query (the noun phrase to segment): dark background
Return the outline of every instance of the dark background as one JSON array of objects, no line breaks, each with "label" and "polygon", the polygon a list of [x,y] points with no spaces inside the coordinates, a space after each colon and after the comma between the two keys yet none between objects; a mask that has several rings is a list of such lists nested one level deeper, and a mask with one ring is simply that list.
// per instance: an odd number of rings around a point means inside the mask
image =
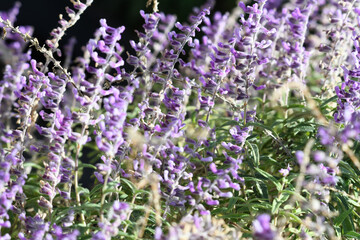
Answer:
[{"label": "dark background", "polygon": [[[147,12],[151,12],[151,8],[146,8],[146,0],[94,0],[93,4],[84,13],[78,23],[67,31],[60,45],[63,46],[71,36],[75,36],[77,40],[75,55],[81,54],[81,50],[80,46],[86,45],[87,41],[92,37],[95,31],[99,26],[99,20],[103,18],[107,19],[107,23],[111,26],[115,27],[122,26],[126,27],[121,44],[127,48],[129,40],[133,40],[137,41],[137,36],[134,30],[137,29],[142,31],[143,20],[138,12],[142,9]],[[39,39],[41,44],[45,43],[45,40],[49,38],[49,34],[53,28],[58,27],[59,14],[63,14],[66,20],[65,6],[72,6],[71,0],[18,0],[22,5],[15,25],[28,25],[33,26],[34,30],[33,36]],[[159,0],[159,10],[164,13],[177,15],[179,22],[184,22],[192,11],[193,7],[198,7],[205,3],[205,0]],[[231,11],[236,4],[238,0],[217,0],[215,7],[215,11],[220,11],[222,12]],[[9,9],[15,4],[16,0],[1,0],[0,7],[0,11],[4,11]]]}]

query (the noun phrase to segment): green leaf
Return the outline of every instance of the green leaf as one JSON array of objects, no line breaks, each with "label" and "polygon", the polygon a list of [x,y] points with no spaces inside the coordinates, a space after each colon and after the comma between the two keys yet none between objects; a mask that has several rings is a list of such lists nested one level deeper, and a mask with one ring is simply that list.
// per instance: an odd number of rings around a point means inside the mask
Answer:
[{"label": "green leaf", "polygon": [[348,218],[353,210],[353,208],[348,209],[347,211],[343,212],[338,216],[334,219],[334,225],[339,226],[341,225],[346,218]]},{"label": "green leaf", "polygon": [[282,166],[281,162],[280,162],[277,160],[271,157],[267,156],[261,156],[260,159],[261,160],[264,162],[269,162],[270,160],[272,164],[275,164],[279,166]]},{"label": "green leaf", "polygon": [[263,176],[268,179],[275,185],[277,190],[280,191],[282,187],[280,182],[274,177],[270,174],[265,171],[263,171],[263,170],[259,168],[255,168],[256,171]]},{"label": "green leaf", "polygon": [[123,183],[132,191],[133,195],[137,190],[133,183],[127,179],[123,178],[121,179],[121,183]]},{"label": "green leaf", "polygon": [[89,196],[91,199],[96,196],[101,194],[102,189],[103,185],[101,184],[99,184],[95,186],[91,191]]},{"label": "green leaf", "polygon": [[251,144],[253,143],[246,142],[248,146],[249,146],[252,153],[254,166],[257,167],[260,165],[260,159],[258,146],[255,144]]},{"label": "green leaf", "polygon": [[84,168],[88,168],[97,169],[94,165],[90,164],[83,163],[79,163],[79,169]]},{"label": "green leaf", "polygon": [[338,98],[338,96],[336,95],[334,96],[333,96],[323,102],[320,106],[320,108],[321,108],[325,107],[328,103],[333,102],[335,102]]},{"label": "green leaf", "polygon": [[238,198],[233,198],[235,197],[231,198],[228,205],[228,209],[231,210],[235,205],[238,200]]},{"label": "green leaf", "polygon": [[336,194],[337,198],[339,203],[337,208],[340,213],[341,211],[341,214],[337,217],[336,217],[334,221],[334,225],[339,226],[341,225],[342,231],[345,233],[349,231],[353,231],[354,229],[354,224],[351,213],[354,208],[349,206],[347,199],[348,198],[346,198],[340,194]]},{"label": "green leaf", "polygon": [[288,216],[296,222],[296,223],[301,224],[302,224],[302,220],[297,216],[294,214],[293,213],[281,210],[279,212],[280,215]]},{"label": "green leaf", "polygon": [[315,129],[315,127],[310,125],[303,125],[301,126],[299,125],[295,127],[295,134],[297,134],[299,132],[313,132]]},{"label": "green leaf", "polygon": [[101,206],[101,204],[99,203],[85,203],[80,206],[75,207],[74,209],[79,210],[93,211],[96,210],[96,211],[100,210]]},{"label": "green leaf", "polygon": [[232,213],[228,214],[220,214],[217,216],[225,219],[243,219],[248,217],[252,217],[251,216],[250,214],[243,213],[245,214],[237,213]]},{"label": "green leaf", "polygon": [[278,139],[278,136],[276,132],[273,132],[275,131],[271,128],[259,122],[249,122],[245,125],[249,126],[253,126],[268,130],[268,131],[272,132]]},{"label": "green leaf", "polygon": [[346,237],[355,238],[356,239],[360,239],[360,234],[356,232],[352,231],[350,231],[346,233],[345,236]]},{"label": "green leaf", "polygon": [[340,161],[339,163],[340,169],[342,174],[346,174],[350,176],[351,178],[356,179],[358,178],[358,173],[357,175],[356,171],[349,165],[350,164],[344,161]]},{"label": "green leaf", "polygon": [[271,209],[271,205],[266,203],[260,203],[262,204],[258,203],[256,203],[249,206],[253,209],[264,209],[269,210]]},{"label": "green leaf", "polygon": [[296,195],[296,199],[297,197],[300,201],[305,202],[308,200],[301,195],[302,194],[297,193],[294,191],[286,190],[286,189],[281,192],[286,193],[290,195]]},{"label": "green leaf", "polygon": [[356,201],[352,199],[348,199],[348,202],[354,206],[356,207],[360,207],[360,206],[359,202]]},{"label": "green leaf", "polygon": [[38,169],[42,169],[44,168],[40,165],[33,162],[25,162],[24,165],[25,169],[26,167],[30,167]]},{"label": "green leaf", "polygon": [[281,205],[288,200],[290,195],[285,193],[284,195],[282,192],[278,198],[274,199],[273,203],[272,204],[272,208],[271,213],[273,214],[277,214]]},{"label": "green leaf", "polygon": [[302,104],[291,104],[286,107],[289,109],[295,109],[298,108],[303,109],[306,107]]}]

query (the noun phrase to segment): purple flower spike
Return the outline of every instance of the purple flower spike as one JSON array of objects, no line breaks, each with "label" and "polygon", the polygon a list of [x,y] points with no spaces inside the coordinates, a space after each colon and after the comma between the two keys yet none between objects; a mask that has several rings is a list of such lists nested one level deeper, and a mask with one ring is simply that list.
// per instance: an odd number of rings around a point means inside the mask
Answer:
[{"label": "purple flower spike", "polygon": [[270,240],[275,239],[276,235],[275,230],[274,232],[271,228],[270,221],[271,219],[269,215],[265,214],[262,214],[258,216],[256,220],[253,221],[254,234],[253,232],[254,239],[259,240]]}]

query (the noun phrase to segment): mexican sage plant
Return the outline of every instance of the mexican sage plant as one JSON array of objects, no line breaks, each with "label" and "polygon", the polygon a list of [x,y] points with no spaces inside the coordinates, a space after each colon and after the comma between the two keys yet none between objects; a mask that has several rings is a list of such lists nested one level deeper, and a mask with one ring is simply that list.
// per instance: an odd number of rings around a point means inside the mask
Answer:
[{"label": "mexican sage plant", "polygon": [[[234,8],[225,13],[214,10],[215,1],[210,0],[193,10],[186,22],[179,22],[175,16],[161,12],[161,1],[149,0],[150,7],[139,12],[143,22],[142,29],[136,29],[137,39],[124,39],[125,26],[110,26],[103,18],[85,46],[77,46],[73,37],[67,42],[62,40],[68,29],[75,25],[87,8],[91,8],[93,0],[72,0],[45,42],[39,42],[30,26],[17,26],[16,19],[21,12],[19,3],[0,12],[2,34],[0,49],[0,239],[157,239],[250,239],[261,240],[284,239],[360,239],[360,142],[360,5],[358,0],[263,0],[234,2]],[[73,56],[76,48],[82,49],[82,56]]]}]

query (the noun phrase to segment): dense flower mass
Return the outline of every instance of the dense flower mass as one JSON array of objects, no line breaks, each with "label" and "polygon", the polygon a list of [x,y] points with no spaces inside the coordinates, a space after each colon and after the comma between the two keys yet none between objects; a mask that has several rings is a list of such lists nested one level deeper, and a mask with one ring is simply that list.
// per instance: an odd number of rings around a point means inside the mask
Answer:
[{"label": "dense flower mass", "polygon": [[83,56],[72,56],[76,38],[63,45],[62,38],[92,4],[93,0],[76,0],[66,10],[66,16],[60,15],[59,26],[53,29],[45,44],[39,42],[31,26],[16,26],[16,17],[21,14],[19,2],[10,10],[0,12],[0,27],[3,31],[0,48],[0,239],[165,239],[256,239],[260,240],[285,239],[360,239],[359,159],[360,123],[360,4],[358,0],[330,1],[289,1],[271,0],[239,1],[231,12],[217,12],[215,0],[206,1],[204,5],[194,8],[187,22],[178,22],[175,16],[157,11],[158,0],[148,1],[148,5],[153,5],[153,11],[141,10],[139,16],[143,21],[142,29],[136,31],[138,39],[124,39],[125,26],[111,26],[102,18],[93,36],[82,48]]}]

